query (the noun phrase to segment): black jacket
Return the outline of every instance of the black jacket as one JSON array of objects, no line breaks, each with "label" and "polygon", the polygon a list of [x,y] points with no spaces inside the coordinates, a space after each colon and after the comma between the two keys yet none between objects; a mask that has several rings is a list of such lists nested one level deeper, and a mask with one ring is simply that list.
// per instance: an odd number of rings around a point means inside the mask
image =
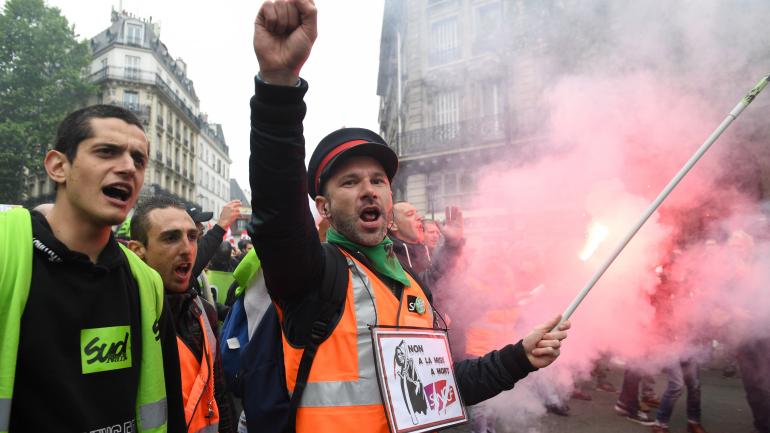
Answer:
[{"label": "black jacket", "polygon": [[387,236],[393,241],[393,251],[396,255],[403,266],[411,268],[415,273],[419,274],[427,270],[431,265],[431,257],[426,245],[406,242],[398,238],[390,231]]},{"label": "black jacket", "polygon": [[[251,98],[250,173],[250,184],[252,191],[252,217],[249,232],[263,267],[266,284],[271,296],[284,310],[287,315],[305,300],[317,295],[318,283],[323,280],[325,257],[312,216],[309,210],[305,163],[305,146],[302,121],[307,110],[302,98],[309,87],[303,79],[299,87],[272,86],[255,79],[255,95]],[[528,361],[520,341],[480,358],[454,363],[460,392],[466,404],[475,404],[513,387],[514,383],[534,369]]]},{"label": "black jacket", "polygon": [[392,232],[387,235],[393,242],[393,250],[400,262],[405,268],[409,268],[419,277],[421,282],[431,287],[435,286],[440,278],[451,270],[457,262],[462,251],[462,244],[457,246],[453,246],[446,243],[431,256],[426,246],[421,244],[408,243],[397,238]]},{"label": "black jacket", "polygon": [[[202,358],[204,342],[203,330],[198,319],[199,311],[194,299],[199,295],[191,289],[183,293],[175,293],[167,291],[166,295],[177,334],[198,360]],[[237,431],[236,423],[237,423],[231,398],[227,392],[222,368],[221,353],[219,349],[219,335],[216,309],[209,302],[201,298],[208,320],[216,337],[217,341],[211,342],[216,353],[214,365],[214,392],[220,415],[219,428],[219,433],[233,433]]]},{"label": "black jacket", "polygon": [[[195,262],[193,266],[192,275],[192,280],[196,280],[200,274],[208,264],[216,253],[223,240],[226,231],[216,223],[211,229],[210,229],[198,240],[197,245],[198,249]],[[199,289],[197,293],[201,293]]]},{"label": "black jacket", "polygon": [[[32,211],[33,246],[33,272],[28,299],[21,319],[19,347],[9,432],[88,431],[107,429],[118,424],[123,428],[135,418],[142,342],[140,323],[139,292],[125,256],[112,235],[95,264],[84,254],[70,250],[55,237],[45,217]],[[158,337],[161,341],[168,410],[168,432],[186,432],[176,338],[167,303],[158,322]],[[130,365],[86,374],[81,371],[94,353],[83,340],[83,331],[104,331],[117,328],[122,332],[130,330]]]}]

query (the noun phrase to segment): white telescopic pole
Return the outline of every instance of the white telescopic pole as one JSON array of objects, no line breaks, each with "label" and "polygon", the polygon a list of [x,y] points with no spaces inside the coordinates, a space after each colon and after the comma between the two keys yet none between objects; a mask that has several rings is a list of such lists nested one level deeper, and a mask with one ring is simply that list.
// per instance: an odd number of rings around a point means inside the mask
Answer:
[{"label": "white telescopic pole", "polygon": [[770,74],[761,80],[734,108],[674,177],[665,187],[655,200],[649,206],[635,225],[619,243],[615,249],[604,262],[585,286],[563,313],[560,323],[553,330],[557,329],[559,325],[570,317],[589,292],[640,229],[666,198],[711,146],[728,127],[754,99],[770,82]]}]

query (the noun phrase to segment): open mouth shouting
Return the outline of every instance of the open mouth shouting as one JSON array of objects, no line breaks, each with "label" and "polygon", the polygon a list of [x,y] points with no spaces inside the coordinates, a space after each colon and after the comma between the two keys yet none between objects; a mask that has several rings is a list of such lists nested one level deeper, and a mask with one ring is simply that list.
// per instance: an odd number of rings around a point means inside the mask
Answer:
[{"label": "open mouth shouting", "polygon": [[383,216],[381,210],[378,206],[374,205],[364,206],[359,215],[359,219],[365,229],[378,229],[381,225],[381,220]]},{"label": "open mouth shouting", "polygon": [[192,268],[192,262],[183,262],[174,267],[173,272],[174,270],[174,275],[178,280],[182,281],[189,280]]},{"label": "open mouth shouting", "polygon": [[109,201],[117,205],[124,206],[127,204],[132,196],[133,188],[130,184],[126,183],[113,183],[102,188],[103,194],[107,197]]}]

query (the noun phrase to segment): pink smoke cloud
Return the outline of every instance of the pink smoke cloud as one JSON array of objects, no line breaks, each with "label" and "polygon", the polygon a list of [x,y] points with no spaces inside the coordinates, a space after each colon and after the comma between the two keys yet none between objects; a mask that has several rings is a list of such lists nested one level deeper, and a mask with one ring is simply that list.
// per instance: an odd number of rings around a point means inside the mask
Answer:
[{"label": "pink smoke cloud", "polygon": [[[729,107],[717,110],[706,100],[648,72],[630,75],[598,77],[573,77],[560,81],[549,93],[548,147],[559,150],[523,168],[499,165],[486,171],[477,184],[479,193],[471,207],[492,210],[498,215],[493,233],[469,224],[469,237],[461,267],[441,283],[437,295],[457,328],[455,333],[464,337],[459,350],[478,355],[511,342],[565,308],[657,194],[721,120]],[[627,247],[572,317],[573,329],[557,364],[527,379],[504,404],[508,413],[540,415],[537,402],[566,398],[577,380],[588,376],[596,360],[604,355],[624,360],[629,365],[644,366],[654,372],[681,357],[703,352],[713,338],[732,345],[743,342],[761,322],[766,330],[770,321],[770,302],[755,302],[770,284],[770,243],[756,239],[765,229],[755,197],[750,197],[725,182],[724,160],[733,137],[725,136],[687,177]],[[592,236],[600,238],[586,254]]]}]

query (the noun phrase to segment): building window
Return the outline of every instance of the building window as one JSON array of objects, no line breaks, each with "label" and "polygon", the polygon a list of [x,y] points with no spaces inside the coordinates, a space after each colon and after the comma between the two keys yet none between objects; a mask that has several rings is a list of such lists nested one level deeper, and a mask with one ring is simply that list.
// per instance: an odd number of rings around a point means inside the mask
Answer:
[{"label": "building window", "polygon": [[446,173],[443,177],[443,193],[447,195],[456,193],[458,189],[457,186],[457,177],[456,173]]},{"label": "building window", "polygon": [[460,59],[460,49],[458,21],[456,17],[450,17],[431,23],[430,34],[429,65],[433,66],[443,64]]},{"label": "building window", "polygon": [[428,199],[428,212],[440,211],[447,206],[456,205],[464,207],[470,206],[473,198],[473,193],[475,190],[475,178],[472,172],[460,171],[462,172],[436,173],[429,174],[427,189]]},{"label": "building window", "polygon": [[495,51],[500,41],[500,35],[502,15],[502,8],[499,2],[486,3],[475,8],[475,17],[473,49],[473,53],[476,54]]},{"label": "building window", "polygon": [[435,129],[434,135],[438,143],[453,139],[459,135],[460,105],[460,96],[459,91],[454,90],[438,93],[433,100],[433,108],[432,121]]},{"label": "building window", "polygon": [[479,101],[479,114],[483,125],[482,130],[488,133],[493,134],[502,132],[503,128],[502,118],[503,106],[503,100],[499,83],[497,82],[484,82],[480,84],[480,90],[478,93]]},{"label": "building window", "polygon": [[126,43],[141,46],[143,43],[143,25],[134,23],[126,23]]},{"label": "building window", "polygon": [[141,68],[141,57],[136,56],[125,55],[125,77],[128,79],[137,80],[140,78]]},{"label": "building window", "polygon": [[125,90],[123,93],[123,101],[124,107],[130,110],[134,111],[138,110],[139,106],[139,93],[134,91],[129,91]]}]

